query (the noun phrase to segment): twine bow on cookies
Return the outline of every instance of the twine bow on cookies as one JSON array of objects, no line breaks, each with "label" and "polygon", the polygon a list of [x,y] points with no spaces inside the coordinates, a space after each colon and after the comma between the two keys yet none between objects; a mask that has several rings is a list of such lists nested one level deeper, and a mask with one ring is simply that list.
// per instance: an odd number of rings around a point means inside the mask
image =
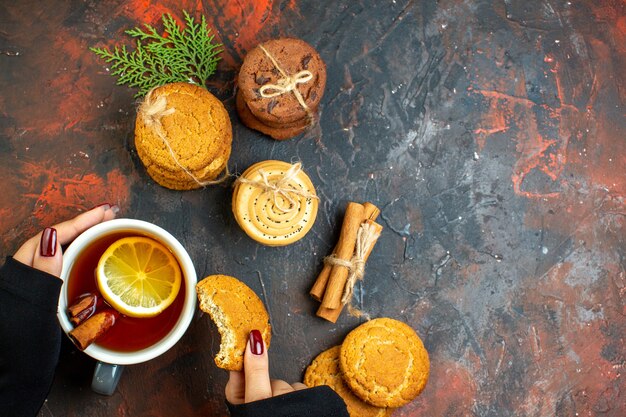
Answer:
[{"label": "twine bow on cookies", "polygon": [[[277,180],[271,179],[268,173],[261,169],[257,170],[261,177],[261,181],[247,179],[242,177],[238,178],[237,182],[250,185],[261,188],[267,192],[271,193],[272,202],[276,208],[285,213],[291,212],[297,209],[297,200],[292,196],[297,196],[309,199],[319,199],[316,195],[308,192],[296,189],[290,186],[290,182],[300,173],[302,164],[299,162],[294,164]],[[289,203],[289,207],[285,207],[278,199],[279,196]]]},{"label": "twine bow on cookies", "polygon": [[167,108],[167,101],[165,96],[160,96],[155,100],[152,99],[152,91],[147,96],[141,110],[144,122],[148,126],[153,128],[158,127],[162,129],[161,120],[162,117],[175,113],[175,108]]},{"label": "twine bow on cookies", "polygon": [[292,76],[287,75],[278,80],[276,84],[265,84],[259,90],[262,97],[267,98],[271,98],[293,91],[302,106],[306,108],[306,106],[300,93],[297,89],[297,84],[305,83],[311,80],[313,76],[311,72],[307,70],[303,70]]},{"label": "twine bow on cookies", "polygon": [[292,75],[287,74],[280,66],[274,57],[270,54],[268,50],[261,45],[259,45],[260,48],[271,61],[274,66],[280,73],[282,77],[274,84],[265,84],[258,90],[262,98],[273,98],[287,93],[292,92],[301,106],[306,112],[309,118],[313,119],[313,114],[309,107],[306,105],[305,101],[297,87],[300,84],[308,83],[313,77],[312,71],[304,70]]}]

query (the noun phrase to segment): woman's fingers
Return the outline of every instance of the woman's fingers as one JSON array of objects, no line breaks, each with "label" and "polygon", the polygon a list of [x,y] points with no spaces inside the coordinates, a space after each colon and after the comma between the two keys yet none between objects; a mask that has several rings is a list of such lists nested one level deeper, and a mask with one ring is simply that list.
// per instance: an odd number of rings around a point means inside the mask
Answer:
[{"label": "woman's fingers", "polygon": [[108,204],[104,204],[81,214],[70,220],[61,223],[55,226],[58,233],[58,238],[61,245],[64,245],[71,242],[79,235],[86,230],[95,225],[114,218],[119,211],[117,206],[111,206]]},{"label": "woman's fingers", "polygon": [[[105,204],[94,208],[72,219],[53,226],[57,231],[57,236],[59,244],[64,245],[70,242],[81,233],[90,227],[101,222],[113,219],[119,211],[119,207]],[[41,238],[41,233],[33,237],[23,244],[13,256],[15,260],[32,267],[35,253],[38,249]]]},{"label": "woman's fingers", "polygon": [[57,239],[57,232],[55,228],[46,228],[41,234],[41,238],[33,256],[32,266],[35,268],[55,276],[60,276],[62,265],[62,252],[61,247]]},{"label": "woman's fingers", "polygon": [[305,385],[305,384],[298,382],[294,382],[296,383],[291,384],[292,388],[297,391],[298,390],[299,390],[310,388]]},{"label": "woman's fingers", "polygon": [[291,385],[286,382],[282,380],[271,380],[272,395],[275,396],[284,394],[295,391],[294,390],[294,389]]},{"label": "woman's fingers", "polygon": [[264,341],[261,334],[258,330],[252,330],[249,337],[249,341],[246,346],[246,350],[244,356],[245,392],[245,403],[270,398],[272,395],[272,389],[269,376],[269,367],[267,354]]},{"label": "woman's fingers", "polygon": [[304,384],[298,382],[291,385],[282,380],[270,380],[268,358],[264,341],[261,334],[257,329],[250,332],[249,338],[244,355],[244,372],[230,372],[229,379],[225,389],[227,401],[233,404],[247,403],[257,401],[307,388]]},{"label": "woman's fingers", "polygon": [[226,385],[225,389],[225,393],[226,399],[229,403],[237,405],[245,402],[245,379],[243,371],[230,371],[229,375],[229,379]]},{"label": "woman's fingers", "polygon": [[32,266],[35,252],[38,248],[39,244],[39,240],[41,239],[41,234],[38,234],[23,244],[17,251],[12,258],[28,266]]}]

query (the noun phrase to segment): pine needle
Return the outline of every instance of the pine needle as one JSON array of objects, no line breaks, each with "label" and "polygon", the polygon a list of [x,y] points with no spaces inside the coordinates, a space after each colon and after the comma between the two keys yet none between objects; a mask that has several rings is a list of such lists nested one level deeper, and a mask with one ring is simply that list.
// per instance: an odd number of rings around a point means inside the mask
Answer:
[{"label": "pine needle", "polygon": [[184,10],[185,27],[181,28],[170,14],[163,14],[162,19],[164,30],[164,35],[160,34],[155,28],[148,24],[144,24],[142,28],[134,28],[125,32],[137,40],[136,49],[129,52],[125,45],[117,46],[111,51],[107,48],[101,48],[91,47],[90,50],[110,64],[111,75],[118,77],[117,85],[123,84],[140,89],[135,97],[143,96],[154,87],[174,82],[190,82],[206,88],[205,82],[214,73],[222,51],[221,44],[213,43],[214,37],[208,27],[204,15],[199,23]]}]

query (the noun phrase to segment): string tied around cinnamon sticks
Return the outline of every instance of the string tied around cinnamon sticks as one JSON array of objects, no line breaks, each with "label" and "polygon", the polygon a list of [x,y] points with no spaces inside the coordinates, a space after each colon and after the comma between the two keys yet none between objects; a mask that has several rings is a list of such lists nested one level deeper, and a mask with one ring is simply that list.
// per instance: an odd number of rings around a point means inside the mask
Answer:
[{"label": "string tied around cinnamon sticks", "polygon": [[322,303],[317,312],[318,316],[332,322],[336,321],[345,305],[351,314],[358,317],[368,317],[367,314],[353,307],[350,301],[354,291],[355,284],[364,277],[365,265],[382,230],[382,226],[374,221],[381,212],[376,206],[368,202],[362,204],[350,202],[347,207],[338,242],[331,255],[325,258],[324,266],[310,291],[311,296]]},{"label": "string tied around cinnamon sticks", "polygon": [[172,107],[168,108],[167,104],[167,100],[165,96],[160,96],[155,99],[153,92],[156,87],[148,92],[143,102],[138,110],[138,116],[141,117],[145,125],[153,129],[156,134],[165,145],[171,157],[175,164],[201,187],[220,184],[229,178],[230,174],[227,165],[221,178],[215,180],[201,181],[188,169],[180,163],[169,141],[165,132],[161,121],[163,117],[176,113],[176,109]]},{"label": "string tied around cinnamon sticks", "polygon": [[340,302],[345,305],[351,300],[356,282],[363,279],[365,273],[366,255],[371,249],[380,235],[380,230],[378,230],[371,224],[366,222],[361,224],[357,233],[357,239],[355,249],[355,253],[351,260],[348,261],[338,258],[333,254],[326,257],[323,261],[332,266],[337,265],[345,267],[350,271],[344,287],[343,295]]},{"label": "string tied around cinnamon sticks", "polygon": [[[320,199],[314,194],[293,188],[290,183],[298,174],[302,169],[301,161],[294,164],[277,180],[270,177],[268,173],[262,169],[257,170],[261,176],[261,181],[239,177],[236,182],[249,185],[260,188],[271,194],[272,202],[276,208],[285,213],[293,212],[298,209],[296,200],[294,196],[302,197],[308,199]],[[289,207],[284,206],[281,200],[287,201]]]},{"label": "string tied around cinnamon sticks", "polygon": [[271,98],[292,92],[300,105],[305,111],[310,119],[313,123],[314,117],[312,110],[306,105],[304,98],[298,89],[298,84],[303,84],[309,82],[314,77],[310,70],[303,70],[291,75],[284,71],[278,63],[277,61],[263,45],[258,45],[264,53],[270,60],[274,66],[280,73],[282,77],[275,84],[267,83],[262,86],[259,90],[261,97],[266,98]]}]

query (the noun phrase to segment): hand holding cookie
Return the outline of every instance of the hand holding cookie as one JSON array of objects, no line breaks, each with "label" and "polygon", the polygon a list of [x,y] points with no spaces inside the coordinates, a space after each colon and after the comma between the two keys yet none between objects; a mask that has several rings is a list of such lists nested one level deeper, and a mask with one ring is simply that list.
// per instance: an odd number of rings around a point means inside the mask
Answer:
[{"label": "hand holding cookie", "polygon": [[250,334],[244,355],[244,367],[243,371],[230,371],[229,379],[225,388],[226,399],[230,404],[237,405],[257,401],[299,390],[307,388],[303,383],[296,383],[290,384],[282,380],[270,380],[269,373],[269,364],[267,352],[264,340],[258,330],[252,330]]}]

